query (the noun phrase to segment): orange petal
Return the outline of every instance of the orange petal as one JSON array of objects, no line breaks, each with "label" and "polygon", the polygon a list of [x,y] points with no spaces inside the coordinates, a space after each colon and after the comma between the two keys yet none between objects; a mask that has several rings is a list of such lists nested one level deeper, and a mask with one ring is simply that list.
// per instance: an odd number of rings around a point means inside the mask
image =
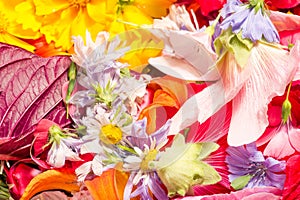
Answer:
[{"label": "orange petal", "polygon": [[50,190],[64,190],[70,192],[80,191],[79,190],[79,186],[77,183],[77,179],[76,174],[65,171],[64,172],[56,170],[48,170],[38,175],[32,179],[26,188],[20,200],[28,200],[36,194],[43,191]]},{"label": "orange petal", "polygon": [[164,76],[163,78],[157,79],[154,82],[161,86],[161,88],[169,94],[174,100],[175,98],[181,106],[186,100],[187,98],[187,85],[186,87],[187,82],[186,81],[175,78],[168,76]]},{"label": "orange petal", "polygon": [[113,200],[119,200],[123,199],[124,189],[127,183],[127,182],[129,175],[116,169],[110,169],[106,171],[101,174],[103,175],[97,177],[92,180],[89,180],[85,181],[85,185],[86,185],[93,198],[93,199],[100,200],[112,199]]}]

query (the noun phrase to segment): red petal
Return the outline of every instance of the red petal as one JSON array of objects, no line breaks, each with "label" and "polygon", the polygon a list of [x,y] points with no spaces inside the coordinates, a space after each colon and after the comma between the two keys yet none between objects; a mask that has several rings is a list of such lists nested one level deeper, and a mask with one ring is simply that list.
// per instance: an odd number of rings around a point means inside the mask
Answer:
[{"label": "red petal", "polygon": [[281,8],[281,9],[286,8],[292,8],[296,6],[300,3],[299,0],[268,0],[268,4],[274,7]]},{"label": "red petal", "polygon": [[298,199],[300,198],[300,155],[294,155],[296,156],[292,156],[287,162],[286,171],[286,179],[283,192],[283,199],[287,200],[291,200]]}]

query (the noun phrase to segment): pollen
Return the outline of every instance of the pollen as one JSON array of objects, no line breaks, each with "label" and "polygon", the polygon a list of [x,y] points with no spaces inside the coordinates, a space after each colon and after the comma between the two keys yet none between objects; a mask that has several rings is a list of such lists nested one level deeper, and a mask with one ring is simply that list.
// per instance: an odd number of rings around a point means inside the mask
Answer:
[{"label": "pollen", "polygon": [[122,137],[122,132],[120,128],[115,125],[111,124],[109,124],[101,127],[101,131],[99,136],[101,141],[107,144],[116,144],[121,141]]},{"label": "pollen", "polygon": [[153,150],[150,150],[148,154],[144,157],[141,163],[140,168],[144,171],[148,170],[149,168],[149,162],[154,161],[156,158],[158,151],[155,149],[151,149]]}]

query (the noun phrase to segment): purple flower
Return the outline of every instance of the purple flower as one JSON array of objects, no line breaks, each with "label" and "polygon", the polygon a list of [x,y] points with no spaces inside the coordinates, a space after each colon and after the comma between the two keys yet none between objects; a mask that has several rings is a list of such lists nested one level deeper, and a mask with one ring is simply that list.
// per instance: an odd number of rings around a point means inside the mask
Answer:
[{"label": "purple flower", "polygon": [[270,157],[269,156],[266,160],[261,152],[257,150],[255,143],[251,143],[244,146],[232,147],[228,147],[226,151],[227,151],[228,155],[226,158],[226,163],[228,164],[229,172],[230,172],[229,179],[231,183],[236,179],[240,177],[250,175],[250,179],[245,187],[248,188],[252,188],[262,186],[273,186],[278,188],[283,189],[283,187],[286,175],[283,172],[285,168],[285,162],[276,160]]},{"label": "purple flower", "polygon": [[238,34],[241,30],[243,38],[247,38],[254,42],[263,38],[269,42],[279,42],[279,35],[276,29],[270,19],[265,12],[261,2],[257,3],[258,5],[243,4],[238,0],[234,0],[228,2],[224,7],[222,11],[222,15],[225,19],[221,22],[221,29],[225,30],[231,27],[233,33]]},{"label": "purple flower", "polygon": [[[156,161],[159,156],[159,150],[168,142],[167,136],[169,131],[170,121],[167,121],[165,125],[155,132],[150,135],[146,134],[146,129],[147,121],[145,117],[143,120],[138,121],[134,123],[132,127],[131,136],[127,136],[128,141],[134,150],[135,154],[131,154],[126,156],[123,167],[125,171],[130,172],[130,176],[126,185],[124,192],[124,199],[128,200],[133,197],[139,196],[140,199],[149,199],[151,195],[148,193],[151,192],[158,199],[168,199],[167,195],[163,188],[161,187],[162,183],[156,172],[154,168],[153,161]],[[136,188],[133,192],[133,186],[136,186]]]},{"label": "purple flower", "polygon": [[167,138],[171,121],[169,119],[164,126],[163,126],[158,130],[150,135],[147,134],[146,130],[147,122],[147,118],[143,118],[142,120],[136,121],[136,122],[132,124],[132,128],[131,135],[127,136],[128,141],[132,144],[131,145],[135,146],[143,150],[144,150],[144,145],[146,145],[149,147],[151,146],[151,142],[155,140],[156,145],[157,144],[160,144],[165,142],[168,140]]}]

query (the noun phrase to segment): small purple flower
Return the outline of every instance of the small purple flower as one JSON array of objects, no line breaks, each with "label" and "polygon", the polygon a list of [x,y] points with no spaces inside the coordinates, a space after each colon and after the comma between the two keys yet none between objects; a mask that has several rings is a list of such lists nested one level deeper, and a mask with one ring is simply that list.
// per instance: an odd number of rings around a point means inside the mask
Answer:
[{"label": "small purple flower", "polygon": [[268,16],[264,10],[263,6],[263,2],[258,2],[259,5],[243,4],[238,0],[232,0],[227,3],[224,7],[222,11],[222,15],[224,19],[221,24],[221,30],[225,30],[231,27],[233,33],[238,34],[241,30],[243,38],[247,38],[254,42],[263,38],[269,42],[279,42],[279,35],[275,27]]},{"label": "small purple flower", "polygon": [[[147,121],[145,117],[143,120],[138,121],[133,124],[131,133],[132,135],[126,137],[128,141],[133,148],[136,154],[130,154],[124,159],[124,163],[123,167],[125,171],[130,172],[130,176],[126,185],[124,192],[124,199],[128,200],[133,197],[139,196],[139,198],[144,200],[148,200],[150,196],[149,191],[158,199],[168,199],[167,195],[163,188],[161,187],[162,183],[155,170],[153,165],[153,161],[156,161],[159,156],[159,151],[168,141],[167,137],[169,130],[170,125],[170,121],[167,121],[165,125],[155,132],[150,135],[146,134],[146,129]],[[136,186],[136,188],[133,192],[133,186]]]},{"label": "small purple flower", "polygon": [[232,182],[237,178],[248,175],[252,176],[249,181],[245,187],[248,188],[252,188],[262,186],[273,186],[282,189],[284,184],[286,175],[283,172],[286,165],[284,161],[279,161],[269,157],[266,160],[261,152],[257,150],[255,143],[252,143],[245,146],[233,147],[228,147],[226,151],[227,151],[228,155],[226,158],[226,162],[228,166],[230,174],[229,177],[230,182]]},{"label": "small purple flower", "polygon": [[136,121],[136,122],[132,124],[132,128],[131,135],[127,136],[128,141],[132,144],[131,145],[135,146],[143,150],[144,150],[144,145],[147,145],[149,148],[151,145],[151,143],[154,139],[157,145],[165,142],[169,139],[167,138],[169,130],[169,129],[171,122],[169,119],[164,126],[163,126],[158,130],[150,135],[148,135],[146,131],[147,123],[147,118],[143,118],[142,120]]}]

